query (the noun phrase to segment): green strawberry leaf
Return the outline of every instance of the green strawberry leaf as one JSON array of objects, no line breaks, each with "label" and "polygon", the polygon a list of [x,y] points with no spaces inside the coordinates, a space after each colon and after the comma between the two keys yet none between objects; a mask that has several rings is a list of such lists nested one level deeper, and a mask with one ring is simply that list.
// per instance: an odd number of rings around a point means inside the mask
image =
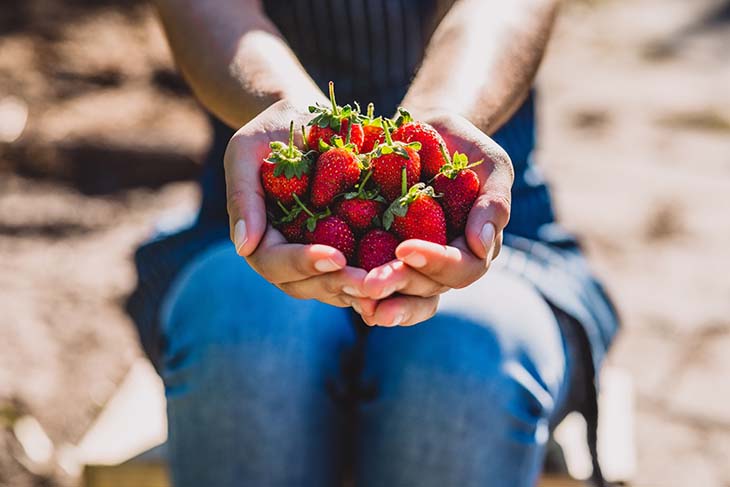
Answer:
[{"label": "green strawberry leaf", "polygon": [[400,127],[405,124],[411,122],[413,119],[410,113],[403,107],[399,107],[393,122],[396,127]]},{"label": "green strawberry leaf", "polygon": [[410,156],[403,146],[398,145],[393,147],[393,152],[394,152],[401,157],[406,159],[410,159]]}]

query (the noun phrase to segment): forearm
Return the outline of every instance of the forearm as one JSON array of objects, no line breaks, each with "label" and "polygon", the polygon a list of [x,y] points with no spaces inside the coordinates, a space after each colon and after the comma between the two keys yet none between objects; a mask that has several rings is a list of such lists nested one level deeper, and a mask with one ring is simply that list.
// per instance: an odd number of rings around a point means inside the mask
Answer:
[{"label": "forearm", "polygon": [[424,61],[402,103],[404,107],[416,112],[439,111],[454,111],[465,117],[490,136],[513,115],[528,94],[547,44],[558,5],[558,0],[513,0],[506,2],[498,0],[458,0],[446,15],[434,33],[428,47]]},{"label": "forearm", "polygon": [[155,0],[172,51],[179,68],[198,98],[205,107],[232,127],[238,128],[276,101],[286,98],[298,105],[306,106],[323,96],[276,28],[264,14],[258,0]]}]

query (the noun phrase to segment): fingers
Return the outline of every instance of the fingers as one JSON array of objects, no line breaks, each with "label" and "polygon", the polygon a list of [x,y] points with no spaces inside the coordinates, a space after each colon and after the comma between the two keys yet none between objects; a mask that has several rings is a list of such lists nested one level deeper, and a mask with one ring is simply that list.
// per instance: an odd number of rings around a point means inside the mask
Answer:
[{"label": "fingers", "polygon": [[377,307],[372,314],[363,314],[362,317],[366,324],[370,326],[383,326],[387,327],[400,326],[411,326],[424,321],[430,318],[436,313],[438,306],[439,296],[435,296],[424,298],[422,297],[398,295],[384,300],[378,303]]},{"label": "fingers", "polygon": [[342,253],[331,247],[323,245],[305,245],[288,243],[282,235],[272,227],[269,227],[258,247],[247,259],[250,265],[267,280],[275,284],[279,284],[303,280],[316,276],[331,273],[343,269],[346,265],[346,258]]},{"label": "fingers", "polygon": [[482,148],[483,153],[487,156],[483,164],[476,167],[482,185],[480,194],[477,198],[470,211],[465,230],[466,241],[472,252],[480,258],[490,261],[498,255],[501,242],[501,233],[509,221],[511,204],[511,188],[514,176],[511,162],[507,154],[489,138],[489,145]]},{"label": "fingers", "polygon": [[341,270],[300,280],[279,284],[279,287],[291,296],[300,299],[308,299],[329,300],[337,298],[341,305],[351,306],[352,298],[365,298],[362,288],[362,283],[366,273],[363,269],[351,267],[345,267]]},{"label": "fingers", "polygon": [[244,135],[239,131],[229,142],[224,159],[228,210],[231,236],[238,254],[242,256],[249,256],[254,252],[266,230],[266,216],[265,201],[259,175],[259,168],[262,160],[267,156],[269,151],[268,142]]},{"label": "fingers", "polygon": [[453,241],[451,245],[446,246],[420,240],[408,240],[401,243],[396,250],[397,258],[429,279],[448,288],[463,288],[480,278],[487,270],[489,261],[477,257],[467,249],[463,236]]},{"label": "fingers", "polygon": [[400,261],[396,260],[371,270],[365,277],[363,284],[363,289],[366,295],[373,299],[383,299],[397,292],[402,294],[425,297],[430,297],[445,292],[448,288],[423,274],[422,274]]},{"label": "fingers", "polygon": [[481,259],[486,259],[487,255],[491,255],[490,259],[496,257],[499,251],[501,233],[509,221],[511,201],[511,189],[514,178],[514,170],[508,154],[494,141],[470,122],[460,117],[444,116],[436,118],[435,123],[440,129],[450,151],[457,151],[467,154],[471,161],[484,160],[472,169],[477,172],[481,183],[481,191],[470,212],[465,232],[467,243],[472,252]]}]

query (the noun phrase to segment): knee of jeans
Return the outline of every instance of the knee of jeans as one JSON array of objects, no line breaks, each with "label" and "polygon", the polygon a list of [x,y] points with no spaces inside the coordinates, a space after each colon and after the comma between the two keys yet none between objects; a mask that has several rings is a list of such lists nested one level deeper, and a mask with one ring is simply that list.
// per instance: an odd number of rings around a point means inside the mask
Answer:
[{"label": "knee of jeans", "polygon": [[348,340],[351,331],[347,325],[347,312],[312,301],[304,301],[291,298],[257,274],[232,250],[227,247],[213,252],[198,261],[179,278],[168,297],[163,315],[163,371],[169,373],[181,368],[196,365],[213,367],[215,361],[219,367],[227,367],[221,362],[228,361],[231,373],[246,369],[251,373],[268,369],[282,369],[296,367],[306,361],[314,363],[329,350]]},{"label": "knee of jeans", "polygon": [[543,436],[547,421],[554,409],[554,399],[541,378],[536,376],[536,369],[526,364],[526,357],[504,348],[497,335],[489,328],[455,317],[447,319],[432,321],[416,327],[382,330],[382,337],[376,337],[374,354],[368,355],[367,380],[375,382],[378,392],[378,399],[393,407],[421,411],[425,414],[447,415],[454,421],[463,421],[475,426],[481,424],[484,429],[510,429],[509,433],[533,442],[537,433]]}]

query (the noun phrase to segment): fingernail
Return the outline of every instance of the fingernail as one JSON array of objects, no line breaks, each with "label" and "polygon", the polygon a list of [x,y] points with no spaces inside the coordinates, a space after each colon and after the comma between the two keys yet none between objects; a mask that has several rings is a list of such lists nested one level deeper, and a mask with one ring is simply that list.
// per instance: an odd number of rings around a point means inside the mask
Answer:
[{"label": "fingernail", "polygon": [[354,301],[351,305],[354,310],[359,314],[362,314],[362,308],[355,302]]},{"label": "fingernail", "polygon": [[314,265],[315,269],[320,272],[330,272],[338,270],[342,267],[333,260],[331,259],[322,259],[315,262]]},{"label": "fingernail", "polygon": [[246,243],[248,239],[247,233],[247,229],[244,220],[240,219],[234,224],[234,243],[236,250],[236,252],[240,255],[243,247]]},{"label": "fingernail", "polygon": [[488,221],[483,227],[480,233],[480,239],[483,245],[484,245],[485,253],[488,253],[494,242],[495,238],[496,231],[494,225]]},{"label": "fingernail", "polygon": [[420,268],[424,267],[427,263],[425,256],[417,252],[412,252],[404,257],[402,260],[407,264],[412,267],[416,268]]},{"label": "fingernail", "polygon": [[363,297],[362,293],[350,286],[344,286],[342,289],[344,293],[354,297]]},{"label": "fingernail", "polygon": [[405,317],[403,313],[401,313],[397,315],[393,321],[390,326],[397,326],[403,323]]}]

